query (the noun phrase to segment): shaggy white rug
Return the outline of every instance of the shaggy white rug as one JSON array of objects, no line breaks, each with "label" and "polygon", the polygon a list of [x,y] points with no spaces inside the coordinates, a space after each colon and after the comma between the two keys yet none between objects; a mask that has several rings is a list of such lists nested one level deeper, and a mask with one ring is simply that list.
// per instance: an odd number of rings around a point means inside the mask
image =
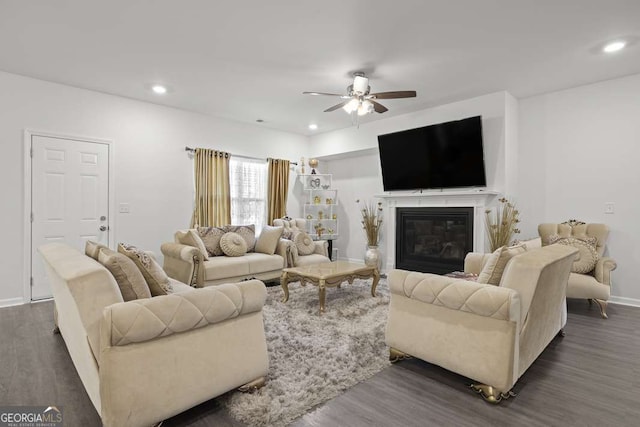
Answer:
[{"label": "shaggy white rug", "polygon": [[388,349],[384,341],[384,331],[387,319],[389,298],[388,288],[385,278],[380,280],[375,298],[370,295],[371,280],[355,280],[352,286],[345,282],[340,289],[334,287],[326,290],[326,312],[319,316],[318,288],[311,285],[303,287],[297,282],[289,284],[290,295],[288,303],[280,303],[283,293],[279,286],[268,288],[267,302],[263,310],[270,366],[266,385],[254,394],[232,393],[226,397],[225,404],[233,417],[249,426],[285,426],[314,407],[338,395],[388,366]]}]

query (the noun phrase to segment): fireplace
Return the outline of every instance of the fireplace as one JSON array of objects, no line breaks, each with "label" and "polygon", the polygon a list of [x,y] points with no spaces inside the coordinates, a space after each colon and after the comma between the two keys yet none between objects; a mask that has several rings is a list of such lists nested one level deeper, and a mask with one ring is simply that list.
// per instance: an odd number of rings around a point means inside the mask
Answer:
[{"label": "fireplace", "polygon": [[464,267],[464,259],[467,253],[473,251],[474,221],[474,207],[400,207],[396,209],[395,268],[408,270],[441,274],[453,271],[462,271]]}]

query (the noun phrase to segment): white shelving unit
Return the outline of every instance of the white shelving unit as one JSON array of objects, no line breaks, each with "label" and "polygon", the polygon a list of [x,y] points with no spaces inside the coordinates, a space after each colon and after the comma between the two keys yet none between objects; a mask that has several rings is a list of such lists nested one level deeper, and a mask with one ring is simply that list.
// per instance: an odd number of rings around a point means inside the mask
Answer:
[{"label": "white shelving unit", "polygon": [[315,240],[335,240],[338,236],[338,209],[337,190],[331,188],[332,174],[312,174],[310,175],[301,175],[304,190],[308,191],[308,198],[304,205],[304,217],[307,223],[307,233]]}]

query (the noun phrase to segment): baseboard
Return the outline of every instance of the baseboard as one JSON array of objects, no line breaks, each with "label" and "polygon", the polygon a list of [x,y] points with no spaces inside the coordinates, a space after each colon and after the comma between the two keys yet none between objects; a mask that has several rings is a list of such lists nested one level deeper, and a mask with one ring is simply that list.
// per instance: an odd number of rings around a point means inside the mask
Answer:
[{"label": "baseboard", "polygon": [[4,299],[0,300],[0,308],[13,306],[25,304],[23,298],[19,297],[18,298],[14,298]]},{"label": "baseboard", "polygon": [[624,305],[629,306],[640,307],[640,299],[628,298],[626,297],[610,296],[608,302],[614,304]]},{"label": "baseboard", "polygon": [[352,263],[360,264],[364,264],[364,260],[359,258],[360,259],[356,259],[341,257],[339,257],[338,260],[342,261],[346,261]]}]

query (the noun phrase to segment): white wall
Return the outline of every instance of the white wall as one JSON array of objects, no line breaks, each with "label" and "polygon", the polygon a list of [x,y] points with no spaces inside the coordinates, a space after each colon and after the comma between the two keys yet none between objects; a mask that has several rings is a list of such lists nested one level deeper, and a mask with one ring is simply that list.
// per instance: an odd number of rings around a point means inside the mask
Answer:
[{"label": "white wall", "polygon": [[[520,100],[519,122],[520,126],[519,183],[519,205],[521,212],[523,236],[537,236],[537,224],[544,222],[560,222],[573,218],[588,222],[607,223],[611,229],[608,245],[609,255],[616,259],[618,267],[612,276],[613,284],[612,293],[620,302],[630,297],[640,304],[640,290],[635,269],[640,263],[640,200],[637,196],[640,177],[640,74],[624,78],[612,80]],[[604,202],[615,202],[615,214],[604,214]]]},{"label": "white wall", "polygon": [[[51,83],[0,72],[0,139],[3,154],[0,158],[0,176],[4,208],[1,215],[3,243],[0,247],[0,271],[2,275],[0,286],[0,301],[23,297],[23,291],[23,193],[23,129],[30,129],[114,140],[115,203],[130,203],[131,214],[115,214],[115,242],[125,241],[159,253],[161,243],[172,240],[175,229],[188,226],[192,207],[192,162],[184,151],[185,146],[221,149],[235,154],[259,157],[276,157],[294,160],[307,153],[308,139],[302,136],[239,123],[175,109]],[[298,197],[290,197],[289,211],[294,212],[300,211]],[[293,186],[296,173],[291,173]]]},{"label": "white wall", "polygon": [[[338,200],[344,213],[339,216],[339,239],[333,243],[339,250],[339,257],[362,261],[366,245],[355,200],[374,200],[374,195],[383,193],[377,142],[377,135],[434,124],[478,115],[482,116],[487,184],[487,188],[495,191],[515,190],[515,168],[506,168],[507,159],[512,162],[517,154],[517,101],[507,92],[499,92],[459,102],[444,105],[408,114],[388,118],[354,127],[311,137],[311,152],[321,159],[320,168],[322,172],[333,173],[333,187],[338,190]],[[384,239],[388,237],[383,235],[380,247],[384,252]],[[387,259],[388,254],[382,253],[383,259]]]}]

